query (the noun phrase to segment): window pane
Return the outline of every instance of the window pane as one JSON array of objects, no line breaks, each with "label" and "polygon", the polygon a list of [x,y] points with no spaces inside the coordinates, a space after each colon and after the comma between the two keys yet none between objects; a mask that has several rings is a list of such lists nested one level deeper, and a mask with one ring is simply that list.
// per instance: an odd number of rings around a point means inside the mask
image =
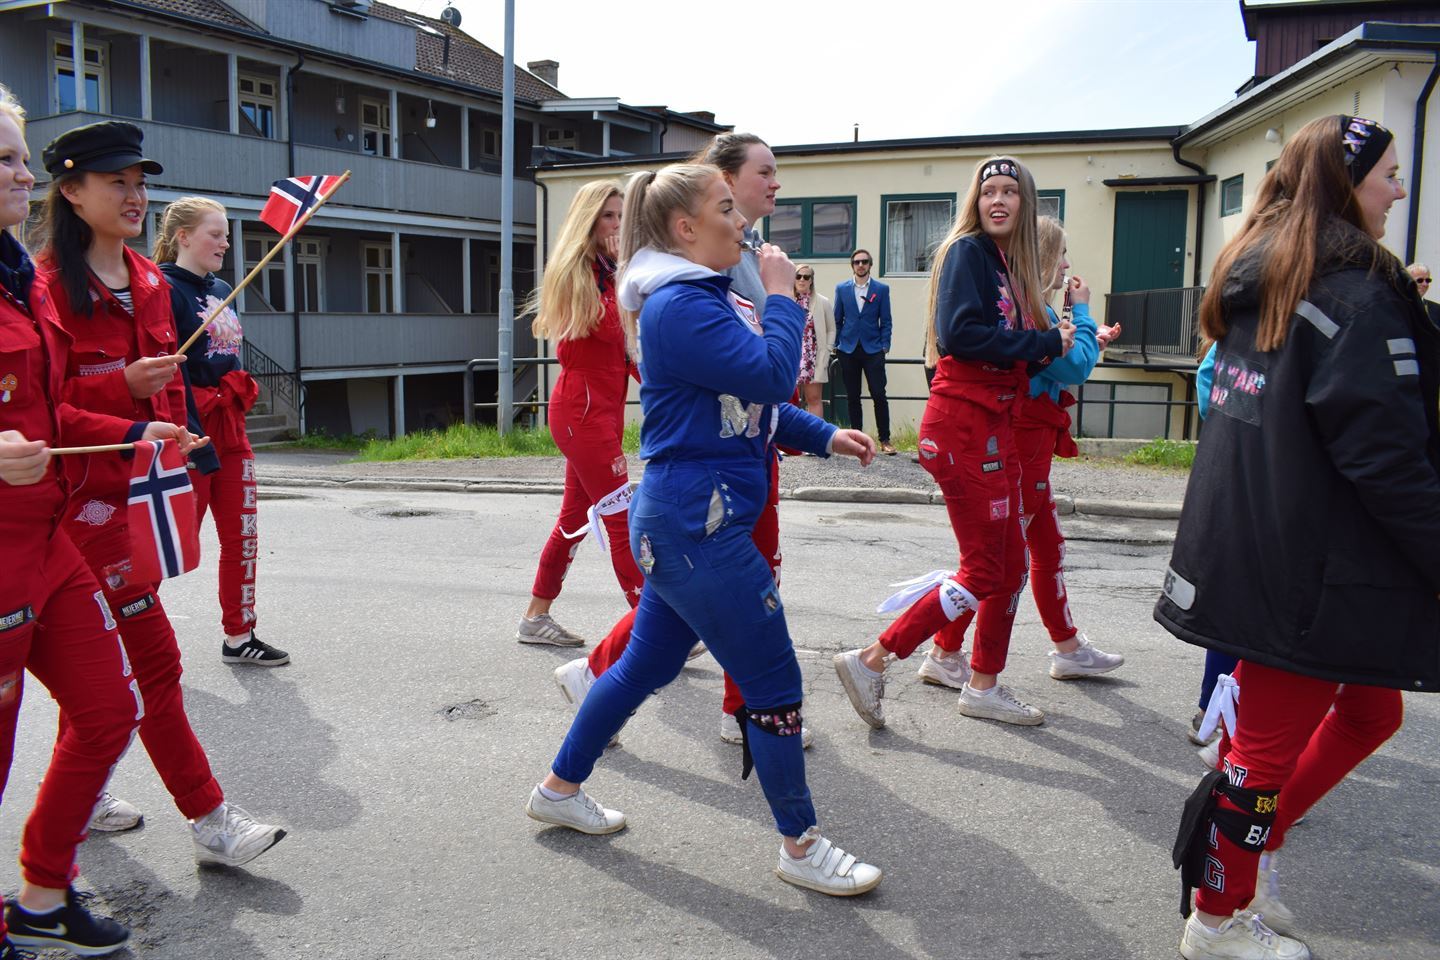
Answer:
[{"label": "window pane", "polygon": [[100,112],[103,108],[101,101],[100,81],[98,76],[86,73],[85,80],[86,110],[92,112]]},{"label": "window pane", "polygon": [[283,267],[278,268],[267,268],[268,282],[268,298],[273,308],[278,311],[287,310],[288,298]]},{"label": "window pane", "polygon": [[1038,199],[1038,212],[1040,216],[1048,216],[1056,219],[1060,219],[1060,201],[1058,197],[1050,196],[1040,196]]},{"label": "window pane", "polygon": [[929,271],[931,254],[950,228],[953,218],[952,201],[946,200],[893,201],[887,203],[887,243],[885,270],[891,273],[923,273]]},{"label": "window pane", "polygon": [[803,240],[802,229],[803,208],[800,204],[788,203],[778,204],[770,217],[769,234],[769,242],[780,247],[788,254],[795,255],[801,253]]},{"label": "window pane", "polygon": [[849,254],[852,247],[854,206],[851,202],[815,203],[812,208],[812,223],[810,251],[812,255],[829,255],[844,256]]},{"label": "window pane", "polygon": [[55,46],[55,56],[62,59],[73,60],[73,48],[71,44],[67,42],[57,42]]},{"label": "window pane", "polygon": [[366,285],[366,312],[382,312],[380,278],[378,274],[371,273],[366,275],[365,281]]},{"label": "window pane", "polygon": [[1225,180],[1221,186],[1221,212],[1223,216],[1239,213],[1243,206],[1243,175]]},{"label": "window pane", "polygon": [[56,87],[59,112],[70,112],[76,109],[74,76],[73,71],[66,69],[57,70]]},{"label": "window pane", "polygon": [[378,125],[378,105],[370,103],[364,103],[362,106],[362,123],[373,125]]}]

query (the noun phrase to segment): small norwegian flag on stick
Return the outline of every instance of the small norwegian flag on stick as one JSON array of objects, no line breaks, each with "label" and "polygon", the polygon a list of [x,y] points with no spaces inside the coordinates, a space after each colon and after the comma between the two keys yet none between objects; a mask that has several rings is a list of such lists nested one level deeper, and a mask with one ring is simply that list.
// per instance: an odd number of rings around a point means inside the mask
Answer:
[{"label": "small norwegian flag on stick", "polygon": [[272,184],[270,197],[260,215],[263,222],[284,235],[219,305],[212,309],[194,333],[175,352],[184,355],[206,329],[238,296],[299,231],[313,215],[352,175],[347,170],[340,175],[307,176],[278,181]]},{"label": "small norwegian flag on stick", "polygon": [[127,517],[132,549],[131,563],[135,579],[141,582],[154,582],[187,572],[199,565],[200,555],[194,493],[188,477],[185,458],[172,441],[136,441],[129,492]]}]

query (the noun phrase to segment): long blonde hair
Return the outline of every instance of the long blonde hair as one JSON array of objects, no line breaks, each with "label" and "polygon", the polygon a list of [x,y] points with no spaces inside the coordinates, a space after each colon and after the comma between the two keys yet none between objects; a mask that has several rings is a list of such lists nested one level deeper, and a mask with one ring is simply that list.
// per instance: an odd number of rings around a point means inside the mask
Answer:
[{"label": "long blonde hair", "polygon": [[[26,125],[26,116],[24,108],[6,85],[0,82],[0,116],[7,116],[17,125],[23,141],[25,135]],[[10,228],[12,233],[19,238],[21,224],[17,224]]]},{"label": "long blonde hair", "polygon": [[173,262],[178,259],[178,232],[195,230],[209,213],[218,213],[225,218],[227,211],[222,204],[210,198],[198,196],[185,196],[171,202],[166,208],[162,216],[159,232],[151,252],[151,259],[157,263]]},{"label": "long blonde hair", "polygon": [[[627,183],[621,230],[620,265],[617,276],[622,277],[630,261],[639,250],[647,247],[668,252],[673,248],[670,227],[671,216],[679,209],[694,217],[699,213],[702,201],[713,180],[722,175],[719,168],[705,164],[686,163],[669,165],[657,171],[635,173]],[[621,306],[621,317],[630,350],[635,354],[637,314]]]},{"label": "long blonde hair", "polygon": [[1044,284],[1041,280],[1037,239],[1037,194],[1033,177],[1026,167],[1013,157],[997,155],[986,159],[976,165],[969,187],[951,230],[935,250],[932,261],[927,314],[926,362],[933,367],[939,360],[936,317],[940,280],[946,258],[957,241],[964,237],[984,234],[978,207],[980,197],[982,172],[989,164],[1004,162],[1014,165],[1019,175],[1021,203],[1005,257],[1013,301],[1022,316],[1030,318],[1037,329],[1049,329],[1049,318],[1043,307]]},{"label": "long blonde hair", "polygon": [[593,238],[593,229],[609,199],[622,195],[619,185],[613,180],[598,180],[584,184],[573,199],[545,268],[541,284],[528,298],[524,309],[536,311],[531,330],[535,336],[556,341],[578,339],[588,336],[599,324],[603,309],[602,299],[595,280],[593,265],[600,253]]},{"label": "long blonde hair", "polygon": [[1041,272],[1040,280],[1044,288],[1042,299],[1048,304],[1053,305],[1055,297],[1059,290],[1051,290],[1052,283],[1064,255],[1066,247],[1066,235],[1063,227],[1059,220],[1048,215],[1037,218],[1037,252],[1039,267]]}]

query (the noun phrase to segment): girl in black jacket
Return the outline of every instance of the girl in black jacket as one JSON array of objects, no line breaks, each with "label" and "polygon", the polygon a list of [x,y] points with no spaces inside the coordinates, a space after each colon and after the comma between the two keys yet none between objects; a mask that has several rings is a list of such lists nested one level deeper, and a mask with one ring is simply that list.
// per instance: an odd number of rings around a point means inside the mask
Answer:
[{"label": "girl in black jacket", "polygon": [[[1263,182],[1242,231],[1221,251],[1200,311],[1204,334],[1218,343],[1210,406],[1156,619],[1185,641],[1237,656],[1239,690],[1222,770],[1208,775],[1191,799],[1174,853],[1183,878],[1182,913],[1189,915],[1180,947],[1183,957],[1307,958],[1304,944],[1276,933],[1296,924],[1277,896],[1272,856],[1292,823],[1401,725],[1400,689],[1440,689],[1440,443],[1437,414],[1440,341],[1399,261],[1379,245],[1390,204],[1404,197],[1391,132],[1366,119],[1329,115],[1300,129]],[[1198,886],[1193,915],[1187,897]]]}]

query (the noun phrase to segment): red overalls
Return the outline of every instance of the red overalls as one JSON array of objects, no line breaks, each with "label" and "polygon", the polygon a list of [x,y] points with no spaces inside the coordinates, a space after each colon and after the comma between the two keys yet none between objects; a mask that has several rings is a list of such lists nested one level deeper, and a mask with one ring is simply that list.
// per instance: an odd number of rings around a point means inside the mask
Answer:
[{"label": "red overalls", "polygon": [[[117,619],[126,650],[138,678],[146,709],[139,737],[183,816],[195,820],[217,808],[224,797],[185,713],[180,682],[182,667],[174,631],[158,598],[158,583],[132,581],[130,571],[130,545],[126,516],[130,466],[116,453],[67,458],[66,469],[73,492],[64,525],[98,580]],[[66,370],[65,400],[131,420],[162,420],[182,425],[186,423],[185,389],[180,371],[165,389],[145,401],[132,398],[124,377],[125,366],[142,356],[172,355],[178,345],[167,281],[154,263],[126,248],[134,316],[98,283],[91,281],[92,310],[88,316],[72,311],[57,274],[43,269],[35,283],[51,297],[61,324],[75,339]],[[62,711],[62,728],[71,718]]]},{"label": "red overalls", "polygon": [[[1024,536],[1029,555],[1030,588],[1042,620],[1053,642],[1058,644],[1073,638],[1077,634],[1069,608],[1063,569],[1065,544],[1049,479],[1053,457],[1074,458],[1079,450],[1069,431],[1071,419],[1065,409],[1075,403],[1073,396],[1062,390],[1060,404],[1053,402],[1047,394],[1022,399],[1012,426],[1020,467]],[[974,611],[967,611],[939,631],[935,642],[943,651],[954,652],[961,648],[965,633],[974,618]]]},{"label": "red overalls", "polygon": [[628,358],[614,290],[613,275],[597,262],[593,268],[601,296],[603,314],[597,327],[585,338],[560,340],[555,347],[561,370],[550,400],[549,427],[555,443],[566,459],[564,489],[559,517],[541,552],[531,595],[551,601],[559,595],[564,577],[585,534],[581,533],[591,507],[596,505],[609,542],[612,565],[630,607],[637,605],[644,580],[630,553],[627,510],[629,495],[628,469],[622,446],[628,378],[639,373]]},{"label": "red overalls", "polygon": [[[960,549],[961,567],[953,579],[978,602],[978,623],[971,664],[976,672],[998,674],[1004,669],[1016,607],[1025,576],[1025,548],[1020,491],[1020,459],[1012,423],[1029,386],[1023,363],[1007,371],[990,364],[941,356],[919,431],[921,464],[939,484]],[[942,600],[943,586],[931,589],[909,607],[880,637],[881,646],[903,659],[911,655],[921,643],[952,623],[953,614]]]},{"label": "red overalls", "polygon": [[[20,859],[24,880],[41,887],[66,888],[76,875],[75,848],[85,838],[88,822],[114,767],[130,743],[144,707],[115,630],[115,624],[95,579],[61,526],[67,500],[67,484],[56,463],[38,484],[14,487],[0,481],[0,695],[0,794],[8,779],[26,668],[45,685],[70,720],[60,734],[23,835]],[[57,323],[42,291],[31,291],[31,311],[0,287],[0,431],[13,430],[51,446],[103,444],[123,441],[132,422],[84,412],[59,401],[69,339]]]},{"label": "red overalls", "polygon": [[239,369],[226,373],[218,387],[195,386],[191,388],[203,428],[219,456],[220,470],[207,476],[191,470],[196,495],[197,521],[202,521],[207,511],[213,512],[220,548],[218,567],[222,627],[227,638],[247,635],[256,623],[255,588],[258,547],[257,494],[253,452],[245,429],[245,415],[258,397],[258,385],[246,371]]}]

